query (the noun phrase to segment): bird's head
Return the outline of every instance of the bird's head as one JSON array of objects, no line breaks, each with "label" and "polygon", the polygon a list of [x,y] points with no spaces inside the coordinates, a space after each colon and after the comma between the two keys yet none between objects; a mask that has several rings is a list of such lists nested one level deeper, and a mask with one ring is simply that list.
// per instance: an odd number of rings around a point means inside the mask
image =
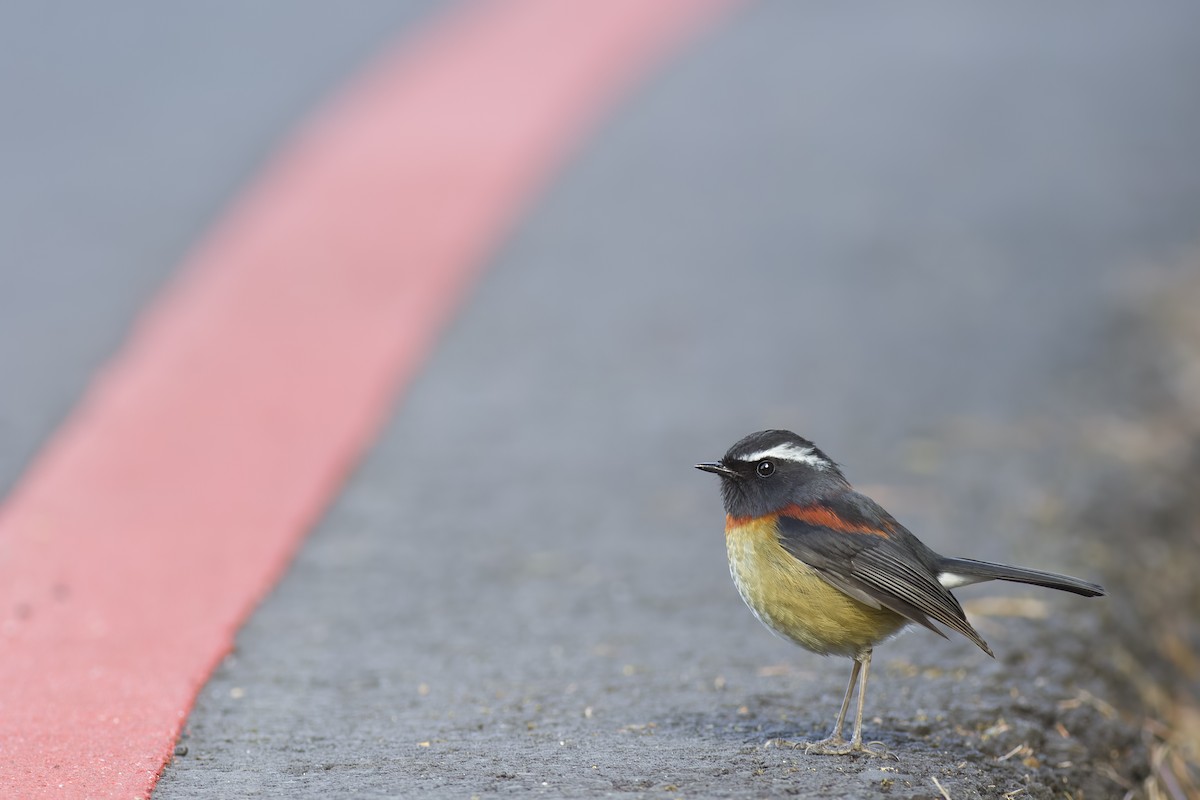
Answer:
[{"label": "bird's head", "polygon": [[778,512],[792,504],[808,504],[832,492],[844,489],[848,485],[838,466],[810,441],[790,431],[782,430],[766,430],[748,435],[733,445],[719,461],[697,464],[695,468],[720,475],[722,483],[722,491],[726,513],[735,518],[755,517]]}]

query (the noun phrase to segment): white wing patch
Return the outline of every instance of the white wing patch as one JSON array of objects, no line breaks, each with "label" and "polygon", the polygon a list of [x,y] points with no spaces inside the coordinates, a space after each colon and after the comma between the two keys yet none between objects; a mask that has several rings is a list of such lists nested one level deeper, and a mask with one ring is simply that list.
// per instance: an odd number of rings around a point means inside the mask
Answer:
[{"label": "white wing patch", "polygon": [[966,576],[948,572],[943,572],[938,575],[939,582],[945,589],[952,589],[981,582],[987,579],[971,576]]},{"label": "white wing patch", "polygon": [[755,462],[765,459],[773,459],[805,464],[819,470],[829,469],[830,464],[827,460],[816,454],[812,448],[806,447],[788,442],[744,456],[739,456],[739,460],[743,460],[747,462]]}]

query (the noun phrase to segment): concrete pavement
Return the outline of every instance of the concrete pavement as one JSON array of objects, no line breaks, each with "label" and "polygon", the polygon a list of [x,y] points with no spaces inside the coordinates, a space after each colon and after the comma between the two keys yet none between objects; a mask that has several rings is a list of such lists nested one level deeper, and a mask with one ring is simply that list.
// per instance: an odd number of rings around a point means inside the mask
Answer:
[{"label": "concrete pavement", "polygon": [[[1088,478],[1053,434],[1081,408],[1107,400],[1071,394],[1074,376],[1103,367],[1108,323],[1132,264],[1164,258],[1193,240],[1200,201],[1200,99],[1185,76],[1197,74],[1196,15],[1187,4],[876,8],[871,13],[777,2],[750,5],[628,97],[506,242],[390,425],[202,695],[155,796],[466,796],[477,795],[753,797],[768,795],[938,797],[934,776],[954,798],[1111,791],[1101,765],[1126,763],[1132,734],[1077,697],[1104,686],[1077,664],[1104,650],[1088,601],[1034,592],[1052,618],[985,617],[981,625],[999,660],[918,630],[877,651],[867,733],[902,754],[897,764],[817,759],[760,748],[767,736],[823,733],[836,707],[849,665],[805,654],[769,636],[741,605],[725,571],[717,487],[690,464],[717,457],[739,435],[765,426],[790,426],[813,438],[925,541],[947,553],[1022,562],[1089,576],[1087,549],[1043,511]],[[13,230],[14,262],[47,268],[5,270],[3,369],[20,377],[5,396],[9,484],[181,251],[304,101],[316,95],[418,11],[379,7],[345,23],[310,10],[304,41],[256,96],[244,88],[215,149],[201,143],[174,157],[106,162],[123,137],[55,151],[35,128],[25,141],[45,147],[40,169],[16,170],[0,202],[36,220]],[[165,86],[216,102],[234,82],[205,55],[217,49],[258,65],[275,20],[222,24],[155,26],[181,32],[175,60],[112,48],[95,54],[88,70],[129,91],[122,120],[156,120]],[[120,236],[58,237],[63,209],[43,175],[58,174],[84,210],[74,217]],[[103,203],[122,183],[145,187],[141,206]],[[119,77],[156,69],[156,82],[142,90]],[[80,251],[110,270],[80,271]],[[982,587],[962,597],[1011,596]],[[176,186],[202,187],[169,203]],[[199,127],[182,115],[175,132]]]}]

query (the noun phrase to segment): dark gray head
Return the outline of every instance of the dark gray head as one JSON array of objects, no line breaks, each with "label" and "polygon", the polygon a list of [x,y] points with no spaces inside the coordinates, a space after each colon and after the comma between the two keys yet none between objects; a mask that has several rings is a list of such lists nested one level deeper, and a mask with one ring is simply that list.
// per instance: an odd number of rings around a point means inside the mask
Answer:
[{"label": "dark gray head", "polygon": [[832,492],[845,489],[848,485],[838,466],[810,441],[787,430],[767,430],[751,434],[734,444],[719,462],[697,464],[696,468],[719,475],[722,480],[722,491],[726,513],[735,517],[751,517],[778,512],[790,504],[808,504]]}]

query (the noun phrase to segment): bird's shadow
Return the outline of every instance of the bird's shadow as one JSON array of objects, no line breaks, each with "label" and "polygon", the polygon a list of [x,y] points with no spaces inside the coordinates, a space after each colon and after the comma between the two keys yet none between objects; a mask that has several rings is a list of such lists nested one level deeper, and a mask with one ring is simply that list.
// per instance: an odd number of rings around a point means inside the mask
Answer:
[{"label": "bird's shadow", "polygon": [[[803,748],[781,748],[768,744],[778,740],[797,742],[816,741],[829,735],[830,720],[761,698],[748,697],[746,703],[738,706],[724,706],[697,711],[681,710],[658,717],[657,735],[699,739],[737,748],[744,751],[761,750],[793,755],[804,753]],[[888,725],[886,720],[882,725],[864,725],[864,739],[880,743],[886,750],[902,757],[905,752],[914,753],[939,752],[938,748],[921,736]]]}]

